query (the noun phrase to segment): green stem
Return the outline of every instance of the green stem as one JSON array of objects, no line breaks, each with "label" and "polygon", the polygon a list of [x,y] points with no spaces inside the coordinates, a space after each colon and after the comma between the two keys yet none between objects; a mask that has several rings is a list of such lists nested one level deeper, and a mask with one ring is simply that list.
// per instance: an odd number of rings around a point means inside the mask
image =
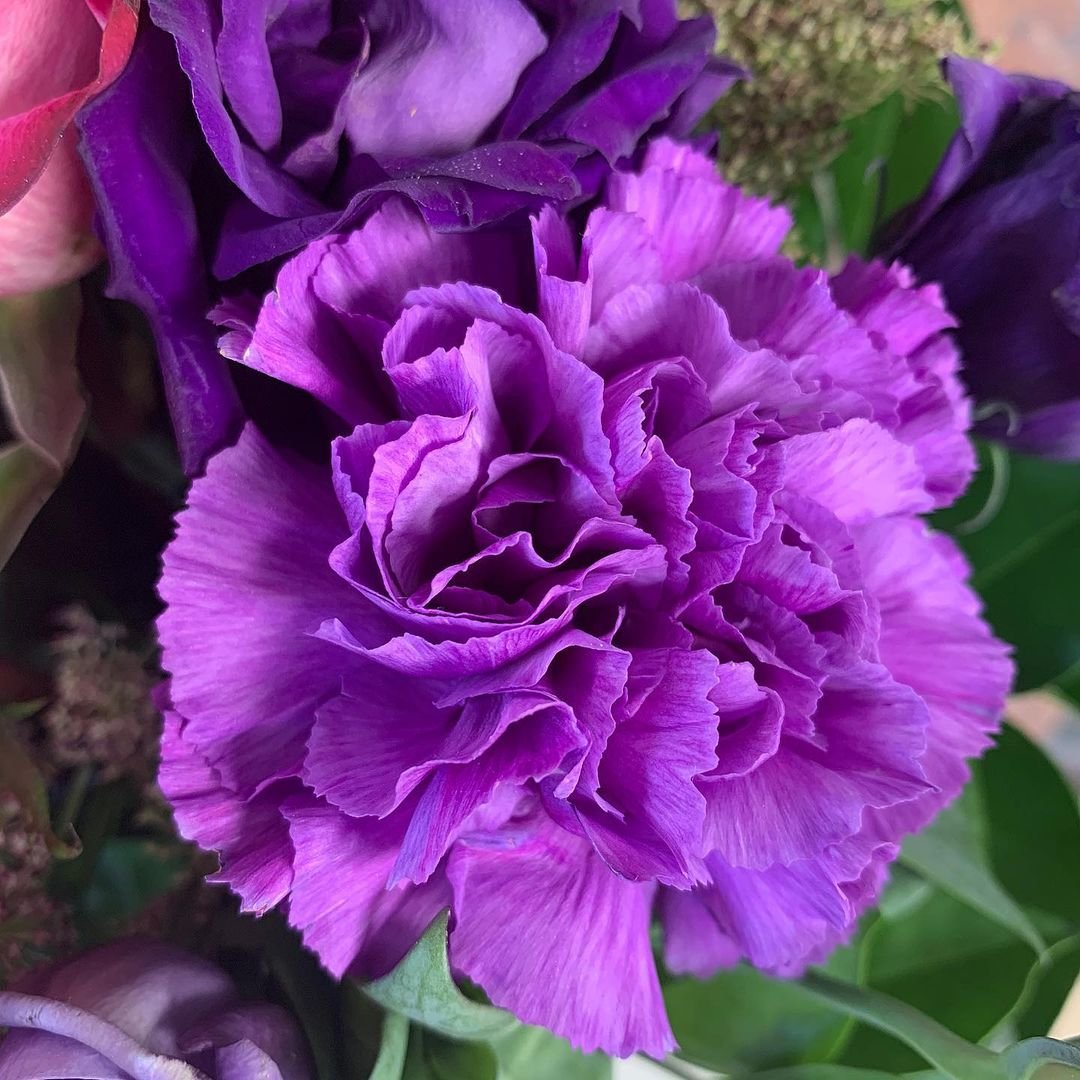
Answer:
[{"label": "green stem", "polygon": [[86,797],[94,771],[93,766],[89,765],[82,765],[77,768],[69,784],[54,827],[56,833],[59,837],[72,828],[78,816]]},{"label": "green stem", "polygon": [[843,267],[845,259],[845,247],[842,232],[839,201],[835,179],[831,173],[820,170],[811,177],[811,187],[821,215],[825,244],[825,269],[835,273]]},{"label": "green stem", "polygon": [[824,1003],[891,1035],[908,1045],[939,1070],[955,1080],[1004,1080],[1006,1074],[999,1056],[983,1047],[970,1043],[908,1004],[871,989],[855,986],[832,978],[819,971],[811,971],[802,978],[803,987]]}]

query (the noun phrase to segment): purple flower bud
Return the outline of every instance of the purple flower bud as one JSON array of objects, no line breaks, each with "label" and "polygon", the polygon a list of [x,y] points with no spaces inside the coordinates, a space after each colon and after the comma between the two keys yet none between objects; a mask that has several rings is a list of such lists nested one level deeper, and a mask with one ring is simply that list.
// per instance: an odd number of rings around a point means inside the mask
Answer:
[{"label": "purple flower bud", "polygon": [[291,1016],[275,1005],[242,1002],[230,978],[211,962],[164,943],[130,938],[88,952],[24,981],[16,991],[0,992],[0,1026],[10,1029],[0,1045],[0,1080],[308,1080],[311,1075],[306,1046]]},{"label": "purple flower bud", "polygon": [[925,281],[939,280],[960,326],[956,336],[963,352],[965,380],[986,414],[982,428],[988,436],[1007,437],[1016,448],[1057,458],[1080,459],[1080,203],[1080,96],[1061,83],[1003,74],[981,63],[954,57],[946,63],[946,75],[957,97],[962,123],[925,195],[895,223],[891,253],[909,263]]}]

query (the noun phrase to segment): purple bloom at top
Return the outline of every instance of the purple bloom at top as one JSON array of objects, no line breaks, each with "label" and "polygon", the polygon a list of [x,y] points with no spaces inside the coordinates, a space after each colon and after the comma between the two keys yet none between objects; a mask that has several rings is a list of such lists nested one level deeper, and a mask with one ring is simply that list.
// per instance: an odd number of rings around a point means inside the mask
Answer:
[{"label": "purple bloom at top", "polygon": [[155,325],[171,409],[189,472],[239,427],[239,408],[204,316],[228,280],[358,221],[391,192],[410,198],[437,229],[470,228],[545,204],[571,204],[594,194],[609,167],[633,154],[649,131],[685,135],[738,71],[712,58],[714,27],[708,18],[679,21],[673,0],[151,0],[133,59],[112,92],[83,114],[84,147],[113,267],[113,293],[141,305]]},{"label": "purple bloom at top", "polygon": [[403,199],[388,200],[357,230],[322,237],[285,264],[252,324],[228,310],[224,353],[314,396],[336,420],[328,451],[297,454],[251,423],[195,483],[164,562],[160,635],[171,683],[160,780],[185,835],[220,854],[221,874],[253,912],[280,905],[333,975],[377,976],[396,963],[440,909],[450,908],[450,963],[524,1021],[545,1025],[587,1050],[663,1054],[673,1046],[654,964],[649,925],[660,917],[668,968],[703,975],[743,958],[768,971],[794,974],[844,940],[878,892],[900,841],[956,795],[998,721],[1011,663],[982,620],[959,551],[917,516],[952,501],[970,478],[969,412],[937,287],[916,288],[903,267],[851,262],[836,278],[778,256],[789,215],[720,181],[707,157],[665,139],[650,146],[640,172],[616,172],[582,230],[548,207],[526,227],[440,235]]},{"label": "purple bloom at top", "polygon": [[959,324],[957,338],[963,357],[963,376],[976,400],[989,413],[981,428],[991,436],[1008,436],[1015,448],[1061,458],[1080,459],[1080,95],[1061,83],[1005,74],[975,61],[954,57],[946,62],[946,75],[957,97],[962,123],[925,195],[899,217],[892,229],[891,252],[911,265],[923,280],[940,282]]},{"label": "purple bloom at top", "polygon": [[293,1018],[276,1004],[242,1001],[229,975],[208,960],[159,941],[131,938],[97,948],[45,970],[35,971],[11,991],[0,991],[0,1049],[0,1080],[310,1080],[312,1074],[307,1047]]}]

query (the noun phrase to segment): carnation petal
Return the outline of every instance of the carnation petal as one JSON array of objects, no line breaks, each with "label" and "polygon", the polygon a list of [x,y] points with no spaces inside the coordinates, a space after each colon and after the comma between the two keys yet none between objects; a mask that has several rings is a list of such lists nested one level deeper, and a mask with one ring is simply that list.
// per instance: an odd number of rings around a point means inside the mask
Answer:
[{"label": "carnation petal", "polygon": [[405,810],[387,819],[354,819],[306,795],[286,802],[283,807],[296,853],[294,881],[289,903],[290,922],[300,930],[305,945],[317,954],[328,971],[337,979],[351,971],[358,978],[371,979],[386,974],[410,949],[436,914],[448,903],[448,893],[440,878],[422,886],[386,888],[408,818]]},{"label": "carnation petal", "polygon": [[669,141],[661,139],[654,143],[641,173],[615,172],[609,180],[606,204],[611,209],[635,214],[643,220],[660,256],[663,281],[686,281],[710,267],[776,255],[791,225],[790,212],[770,204],[767,199],[753,197],[715,177],[712,164],[705,156],[683,148],[676,152]]},{"label": "carnation petal", "polygon": [[608,815],[583,815],[584,829],[608,864],[629,880],[653,880],[684,887],[692,881],[692,862],[702,854],[706,802],[693,780],[716,769],[717,715],[711,698],[718,685],[718,659],[706,650],[671,649],[637,653],[630,669],[628,683],[630,701],[609,739],[599,769],[600,789],[606,801],[624,816],[618,824]]},{"label": "carnation petal", "polygon": [[447,871],[454,891],[454,919],[449,940],[452,966],[484,988],[495,1004],[510,1009],[524,1022],[544,1025],[585,1052],[599,1050],[622,1057],[639,1050],[660,1058],[675,1047],[665,1014],[649,939],[650,912],[654,886],[626,882],[612,874],[585,841],[539,818],[530,835],[513,847],[463,842],[452,851]]},{"label": "carnation petal", "polygon": [[858,529],[856,535],[860,554],[867,569],[867,585],[882,606],[881,656],[899,682],[913,687],[927,703],[930,717],[926,751],[920,762],[933,789],[917,800],[874,813],[874,832],[889,838],[921,827],[958,794],[970,774],[965,760],[982,752],[998,726],[1013,673],[1008,647],[995,639],[979,615],[980,601],[965,581],[967,569],[962,554],[948,538],[931,534],[920,521],[886,520]]},{"label": "carnation petal", "polygon": [[160,593],[168,606],[158,621],[165,668],[173,675],[172,702],[185,721],[184,735],[220,773],[226,786],[247,795],[272,778],[297,774],[314,709],[337,690],[344,656],[306,633],[319,625],[327,610],[341,611],[343,603],[364,618],[359,598],[353,600],[326,563],[326,554],[345,532],[328,477],[312,466],[279,456],[250,425],[235,446],[214,457],[204,479],[192,486],[187,509],[179,515],[177,537],[165,554]]},{"label": "carnation petal", "polygon": [[473,761],[449,762],[434,767],[413,812],[391,879],[391,886],[402,879],[422,883],[429,878],[459,832],[467,828],[469,816],[490,801],[498,787],[512,787],[531,779],[537,781],[554,773],[576,751],[580,755],[588,740],[568,710],[540,694],[517,693],[500,697],[500,710],[507,714],[503,731]]},{"label": "carnation petal", "polygon": [[707,833],[712,848],[731,866],[763,870],[774,864],[812,858],[859,831],[867,807],[888,807],[916,798],[931,789],[920,764],[927,744],[928,713],[925,704],[909,689],[892,680],[886,668],[863,661],[827,681],[813,719],[820,743],[785,736],[775,754],[745,775],[702,780],[709,806]]},{"label": "carnation petal", "polygon": [[664,933],[664,962],[669,971],[677,975],[690,975],[703,979],[711,977],[719,970],[735,966],[743,956],[739,947],[721,927],[719,921],[702,897],[700,889],[686,892],[670,889],[662,889],[658,903],[659,915]]},{"label": "carnation petal", "polygon": [[182,718],[173,710],[166,709],[162,741],[162,761],[157,781],[171,805],[180,834],[204,849],[218,853],[221,868],[210,880],[224,881],[241,897],[243,910],[261,914],[276,906],[288,893],[292,879],[292,851],[286,823],[279,810],[283,791],[292,788],[290,784],[274,785],[246,800],[224,787],[216,771],[184,737]]},{"label": "carnation petal", "polygon": [[797,436],[786,442],[786,481],[800,495],[814,500],[848,524],[855,524],[888,514],[925,512],[933,509],[934,502],[926,490],[925,479],[912,449],[897,439],[883,427],[863,419],[854,419],[828,431]]}]

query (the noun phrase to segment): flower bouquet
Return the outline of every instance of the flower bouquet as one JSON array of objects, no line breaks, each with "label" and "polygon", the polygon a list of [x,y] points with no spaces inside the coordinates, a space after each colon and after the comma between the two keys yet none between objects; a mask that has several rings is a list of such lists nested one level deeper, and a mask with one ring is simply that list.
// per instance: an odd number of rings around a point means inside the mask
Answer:
[{"label": "flower bouquet", "polygon": [[[1006,72],[958,4],[921,0],[143,0],[7,0],[0,15],[0,558],[0,1080],[628,1080],[656,1076],[844,1080],[1047,1080],[1080,1072],[1065,1003],[1080,972],[1080,823],[1065,725],[1080,694],[1080,576],[1069,570],[1080,531],[1080,98],[1064,81]],[[1058,738],[1035,737],[1038,703],[1051,702]]]}]

